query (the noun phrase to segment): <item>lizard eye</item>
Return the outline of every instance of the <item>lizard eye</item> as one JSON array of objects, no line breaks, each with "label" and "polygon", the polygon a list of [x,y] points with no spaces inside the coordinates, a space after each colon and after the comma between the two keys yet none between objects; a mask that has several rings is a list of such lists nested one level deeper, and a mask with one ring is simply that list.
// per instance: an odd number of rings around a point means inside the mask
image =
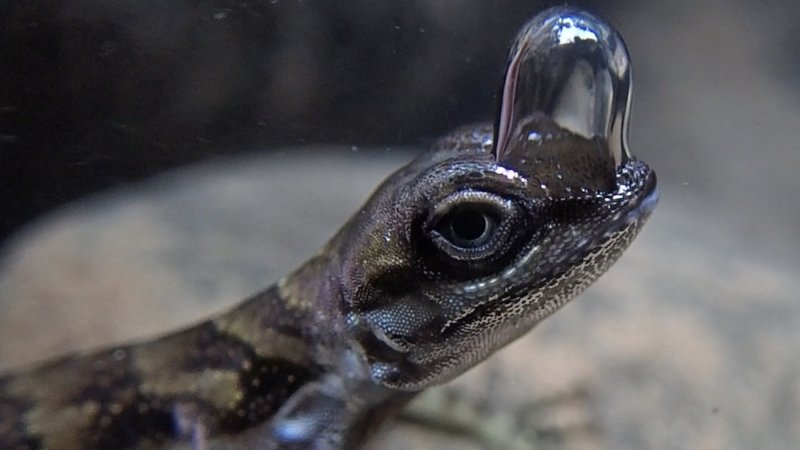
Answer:
[{"label": "lizard eye", "polygon": [[490,241],[493,236],[499,221],[494,211],[489,210],[478,205],[467,205],[458,205],[437,223],[435,230],[444,238],[454,245],[463,249],[478,248]]},{"label": "lizard eye", "polygon": [[473,262],[485,260],[493,261],[501,257],[507,248],[514,228],[520,215],[513,202],[493,194],[477,191],[462,191],[451,195],[439,203],[431,212],[426,227],[429,239],[444,257],[449,260]]}]

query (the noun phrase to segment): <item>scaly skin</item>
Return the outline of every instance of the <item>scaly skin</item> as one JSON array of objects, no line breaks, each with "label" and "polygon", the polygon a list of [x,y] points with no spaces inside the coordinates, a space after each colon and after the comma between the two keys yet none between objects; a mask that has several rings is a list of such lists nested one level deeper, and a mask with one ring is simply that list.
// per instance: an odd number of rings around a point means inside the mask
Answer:
[{"label": "scaly skin", "polygon": [[[540,43],[534,35],[554,17],[592,18],[568,9],[551,10],[529,23],[512,52],[497,132],[483,125],[458,130],[385,181],[367,202],[315,257],[277,284],[229,311],[193,327],[153,341],[62,359],[32,370],[0,378],[0,449],[232,449],[236,448],[353,449],[419,391],[454,378],[527,331],[583,290],[615,261],[634,238],[656,201],[655,174],[643,163],[630,156],[624,146],[624,124],[614,122],[617,113],[588,120],[593,131],[597,120],[611,124],[604,134],[587,136],[587,129],[560,123],[561,110],[514,103],[529,88],[519,83],[521,71],[533,56],[524,52]],[[611,102],[626,105],[627,91],[610,90]]]}]

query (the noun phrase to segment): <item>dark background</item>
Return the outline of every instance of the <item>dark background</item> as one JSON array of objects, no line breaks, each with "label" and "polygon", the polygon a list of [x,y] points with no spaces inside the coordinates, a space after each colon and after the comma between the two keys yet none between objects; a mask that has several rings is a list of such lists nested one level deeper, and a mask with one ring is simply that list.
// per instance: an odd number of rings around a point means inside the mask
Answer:
[{"label": "dark background", "polygon": [[[263,0],[259,1],[31,0],[0,2],[0,86],[0,243],[26,222],[67,201],[198,160],[234,154],[247,149],[312,143],[366,145],[423,144],[454,127],[475,120],[490,120],[508,43],[519,25],[549,2],[513,1],[481,2],[428,0],[404,2]],[[576,2],[613,17],[613,8],[603,2]]]}]

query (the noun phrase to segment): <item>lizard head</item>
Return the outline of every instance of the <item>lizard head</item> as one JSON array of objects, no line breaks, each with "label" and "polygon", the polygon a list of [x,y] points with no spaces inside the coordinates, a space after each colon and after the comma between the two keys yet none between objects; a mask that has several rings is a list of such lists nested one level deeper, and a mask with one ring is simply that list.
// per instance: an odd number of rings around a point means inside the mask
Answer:
[{"label": "lizard head", "polygon": [[579,293],[612,265],[636,235],[657,200],[655,174],[648,166],[628,153],[626,140],[630,82],[628,56],[621,38],[605,23],[592,16],[567,8],[556,8],[539,15],[525,25],[512,48],[502,90],[500,111],[495,125],[459,129],[388,179],[332,243],[338,247],[342,299],[347,330],[363,351],[373,378],[384,386],[412,391],[451,379],[527,331]]}]

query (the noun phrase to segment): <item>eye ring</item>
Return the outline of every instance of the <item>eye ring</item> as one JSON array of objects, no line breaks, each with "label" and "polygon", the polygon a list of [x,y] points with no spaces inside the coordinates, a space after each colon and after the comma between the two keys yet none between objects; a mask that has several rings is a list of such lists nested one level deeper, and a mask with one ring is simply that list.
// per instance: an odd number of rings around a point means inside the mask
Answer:
[{"label": "eye ring", "polygon": [[468,190],[454,193],[442,200],[432,209],[425,226],[426,234],[444,259],[451,262],[489,263],[502,258],[511,243],[514,231],[521,215],[513,201],[488,192]]}]

